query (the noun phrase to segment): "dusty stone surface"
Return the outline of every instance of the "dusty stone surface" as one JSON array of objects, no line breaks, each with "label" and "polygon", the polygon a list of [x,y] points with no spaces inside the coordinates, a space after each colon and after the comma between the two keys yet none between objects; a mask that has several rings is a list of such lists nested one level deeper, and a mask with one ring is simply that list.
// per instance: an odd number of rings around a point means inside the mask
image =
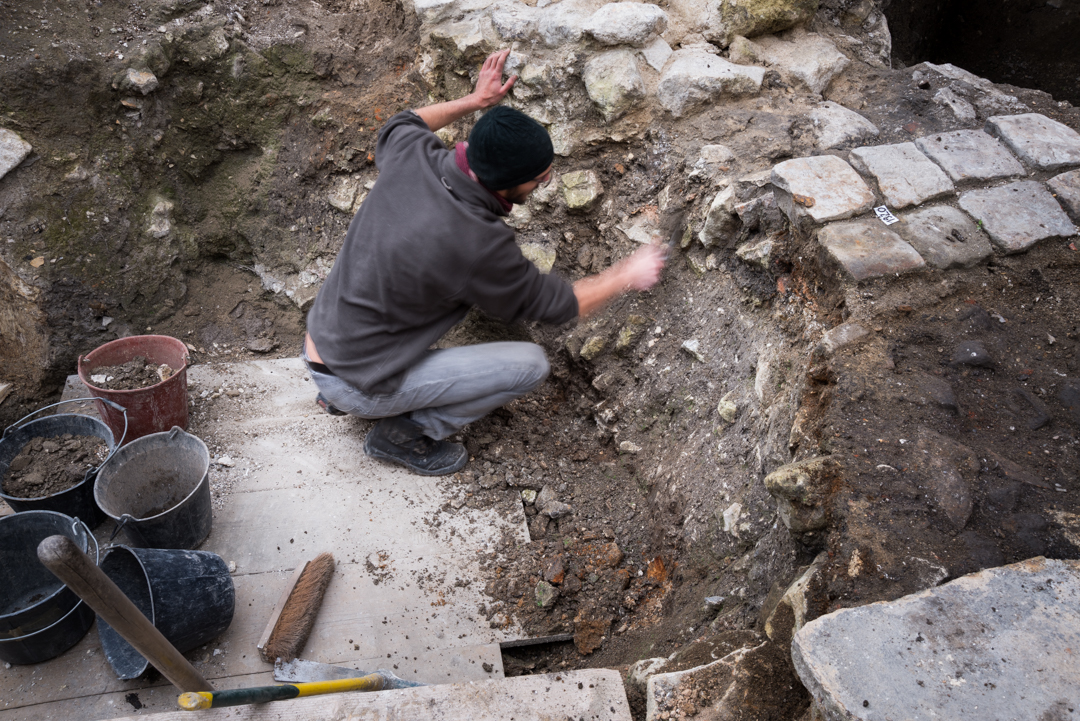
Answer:
[{"label": "dusty stone surface", "polygon": [[1078,231],[1044,184],[1033,181],[1020,181],[999,187],[972,191],[961,194],[959,202],[960,206],[985,229],[994,245],[1006,253],[1017,253],[1025,251],[1041,240],[1057,237],[1069,237]]},{"label": "dusty stone surface", "polygon": [[21,163],[31,152],[32,146],[21,138],[18,134],[5,128],[0,128],[0,178],[2,178],[9,172]]},{"label": "dusty stone surface", "polygon": [[1024,174],[1023,166],[999,141],[980,130],[959,130],[919,138],[915,143],[919,149],[942,168],[954,182],[983,181],[1012,177]]},{"label": "dusty stone surface", "polygon": [[633,3],[621,2],[606,4],[594,13],[584,25],[584,30],[602,44],[609,45],[620,45],[643,46],[651,39],[665,31],[668,23],[667,13],[656,5],[645,3]]},{"label": "dusty stone surface", "polygon": [[941,169],[918,150],[914,143],[907,143],[856,148],[850,152],[850,162],[857,170],[875,179],[887,205],[897,209],[919,204],[954,192],[953,184]]},{"label": "dusty stone surface", "polygon": [[128,68],[114,80],[113,87],[121,91],[137,91],[143,95],[147,95],[157,89],[159,85],[159,80],[154,74],[148,70],[139,70],[132,68]]},{"label": "dusty stone surface", "polygon": [[[874,194],[857,173],[843,160],[834,156],[826,155],[784,161],[773,168],[770,181],[777,190],[777,203],[793,223],[806,216],[817,224],[847,218],[869,210],[874,201]],[[797,201],[796,196],[813,201],[808,207],[805,200]]]},{"label": "dusty stone surface", "polygon": [[1028,165],[1040,170],[1057,170],[1072,166],[1080,165],[1080,134],[1063,124],[1037,113],[1028,113],[1019,115],[990,117],[986,125],[987,131],[998,137],[1018,156]]},{"label": "dusty stone surface", "polygon": [[737,65],[703,50],[692,48],[675,51],[670,58],[657,87],[657,97],[662,106],[677,118],[699,106],[725,96],[736,96],[759,93],[764,78],[765,68]]},{"label": "dusty stone surface", "polygon": [[698,236],[701,243],[706,247],[724,244],[729,240],[738,223],[738,219],[735,212],[735,194],[733,186],[728,186],[720,191],[714,198],[709,207],[703,227]]},{"label": "dusty stone surface", "polygon": [[901,274],[922,268],[926,263],[915,249],[878,220],[864,220],[829,225],[818,232],[818,240],[828,253],[852,279],[858,281],[881,276]]},{"label": "dusty stone surface", "polygon": [[670,45],[661,37],[657,37],[640,50],[642,56],[651,67],[658,72],[662,71],[673,51]]},{"label": "dusty stone surface", "polygon": [[777,499],[780,517],[785,526],[795,535],[823,529],[827,523],[824,502],[829,484],[841,473],[842,467],[835,457],[823,456],[783,466],[765,477],[764,484],[771,495]]},{"label": "dusty stone surface", "polygon": [[859,341],[869,334],[870,330],[858,322],[849,322],[834,327],[825,333],[819,345],[820,352],[826,356],[830,356],[842,349]]},{"label": "dusty stone surface", "polygon": [[1074,222],[1080,222],[1080,170],[1075,170],[1057,176],[1047,181],[1047,185]]},{"label": "dusty stone surface", "polygon": [[906,214],[901,218],[902,222],[890,226],[905,240],[914,247],[930,266],[941,269],[971,267],[979,263],[992,254],[993,249],[987,237],[965,213],[950,206],[932,206]]},{"label": "dusty stone surface", "polygon": [[880,129],[861,115],[835,102],[826,101],[809,112],[809,117],[814,126],[818,147],[822,149],[831,149],[862,142],[867,142],[872,138],[878,136]]},{"label": "dusty stone surface", "polygon": [[773,36],[766,36],[753,41],[755,52],[760,59],[777,69],[785,80],[814,93],[823,93],[834,79],[842,73],[851,61],[827,38],[815,33],[795,33],[788,40]]},{"label": "dusty stone surface", "polygon": [[645,85],[637,66],[637,60],[631,51],[623,49],[595,55],[586,64],[583,77],[588,94],[607,121],[611,121],[621,116],[633,107],[634,103],[645,96]]},{"label": "dusty stone surface", "polygon": [[824,566],[828,557],[826,552],[817,556],[812,564],[786,589],[774,608],[768,612],[764,625],[764,630],[769,639],[783,646],[788,646],[795,633],[805,626],[809,610],[807,594],[810,583]]},{"label": "dusty stone surface", "polygon": [[744,36],[750,38],[766,34],[779,32],[793,27],[810,19],[818,7],[817,0],[748,0],[738,3],[719,3],[720,26],[707,38],[718,41],[722,45],[727,45],[736,36]]},{"label": "dusty stone surface", "polygon": [[798,674],[829,721],[845,719],[922,718],[985,719],[989,713],[1001,718],[1066,719],[1076,704],[1075,655],[1080,639],[1080,562],[1038,558],[965,576],[945,585],[893,601],[838,611],[810,622],[793,637],[792,655]]},{"label": "dusty stone surface", "polygon": [[594,206],[604,191],[600,181],[595,172],[591,170],[584,170],[563,174],[561,178],[564,199],[569,210],[577,212],[586,212]]}]

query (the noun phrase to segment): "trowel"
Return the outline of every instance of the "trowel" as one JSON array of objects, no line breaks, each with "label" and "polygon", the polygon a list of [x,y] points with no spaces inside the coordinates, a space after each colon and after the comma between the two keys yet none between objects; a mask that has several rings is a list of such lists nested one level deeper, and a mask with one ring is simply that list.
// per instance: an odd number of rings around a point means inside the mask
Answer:
[{"label": "trowel", "polygon": [[666,250],[668,257],[677,248],[680,246],[685,229],[686,210],[679,210],[679,211],[667,214],[661,219],[659,230],[660,235],[666,244]]},{"label": "trowel", "polygon": [[[277,658],[274,667],[274,681],[289,683],[308,683],[360,678],[371,675],[371,672],[327,664],[296,659],[287,662]],[[428,684],[405,680],[386,670],[380,669],[375,672],[385,680],[380,690],[398,689],[424,686]]]}]

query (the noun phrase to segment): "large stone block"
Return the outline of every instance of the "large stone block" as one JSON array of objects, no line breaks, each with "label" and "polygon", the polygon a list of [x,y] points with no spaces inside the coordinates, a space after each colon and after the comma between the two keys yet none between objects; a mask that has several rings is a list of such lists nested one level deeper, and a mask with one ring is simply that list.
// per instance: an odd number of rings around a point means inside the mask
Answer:
[{"label": "large stone block", "polygon": [[859,171],[875,179],[887,204],[897,209],[919,204],[954,192],[954,185],[940,168],[921,153],[913,143],[900,144],[857,148],[850,152],[851,164]]},{"label": "large stone block", "polygon": [[850,63],[847,57],[839,51],[831,40],[814,32],[796,35],[790,40],[782,40],[774,36],[761,37],[754,42],[755,52],[759,58],[775,68],[786,81],[815,93],[823,93],[829,85]]},{"label": "large stone block", "polygon": [[915,249],[878,220],[874,219],[829,225],[818,233],[818,240],[828,253],[852,279],[859,281],[871,278],[904,273],[925,267],[925,262]]},{"label": "large stone block", "polygon": [[777,203],[792,222],[797,224],[804,216],[819,224],[835,220],[848,218],[869,210],[874,204],[874,194],[857,173],[842,159],[829,155],[794,159],[782,162],[772,169],[771,182],[777,191]]},{"label": "large stone block", "polygon": [[526,40],[533,36],[537,29],[540,11],[535,8],[517,0],[504,0],[491,7],[490,15],[493,27],[502,39],[510,41],[516,40],[521,41]]},{"label": "large stone block", "polygon": [[879,129],[871,122],[859,114],[835,102],[827,101],[810,111],[810,118],[813,124],[818,147],[822,149],[830,149],[861,142],[865,142],[879,134]]},{"label": "large stone block", "polygon": [[992,254],[993,250],[987,237],[964,212],[949,206],[932,206],[902,216],[901,222],[890,227],[915,248],[928,264],[935,268],[944,269],[974,266]]},{"label": "large stone block", "polygon": [[595,172],[591,170],[583,170],[564,174],[560,177],[563,187],[563,196],[570,212],[586,212],[592,209],[604,191],[599,179]]},{"label": "large stone block", "polygon": [[722,46],[727,46],[736,36],[753,37],[782,31],[806,22],[812,18],[818,7],[818,0],[739,0],[739,2],[719,2],[717,10],[719,23],[705,31],[705,36],[708,40],[717,42]]},{"label": "large stone block", "polygon": [[1049,180],[1047,184],[1058,201],[1075,222],[1080,222],[1080,169],[1061,174]]},{"label": "large stone block", "polygon": [[1080,647],[1080,560],[1047,560],[1040,557],[1012,565],[984,570],[938,587],[889,602],[844,609],[813,620],[795,634],[791,649],[795,669],[827,720],[948,719],[952,721],[984,721],[988,719],[1068,719],[1075,715],[1077,700],[1077,651]]},{"label": "large stone block", "polygon": [[625,114],[639,100],[645,96],[645,85],[638,68],[634,53],[628,50],[615,50],[592,56],[585,66],[583,77],[588,95],[600,111],[606,121],[610,122]]},{"label": "large stone block", "polygon": [[986,125],[986,130],[999,138],[1018,156],[1029,165],[1040,170],[1056,170],[1071,166],[1080,165],[1080,134],[1067,126],[1038,113],[1028,113],[1018,115],[990,117]]},{"label": "large stone block", "polygon": [[678,118],[696,108],[724,96],[735,96],[759,93],[766,68],[737,65],[701,49],[691,48],[674,52],[668,62],[657,89],[657,96],[662,106]]},{"label": "large stone block", "polygon": [[538,21],[538,33],[542,41],[551,48],[580,41],[584,33],[584,28],[589,19],[603,4],[600,0],[562,0],[556,4],[543,8]]},{"label": "large stone block", "polygon": [[23,140],[19,135],[12,131],[4,128],[0,128],[0,178],[2,178],[9,172],[16,167],[28,156],[32,149],[31,145]]},{"label": "large stone block", "polygon": [[951,132],[931,135],[916,140],[917,147],[944,170],[953,182],[982,181],[1013,177],[1024,174],[1023,165],[998,141],[980,130],[960,130]]},{"label": "large stone block", "polygon": [[656,5],[645,3],[629,2],[607,3],[594,13],[584,25],[584,30],[599,42],[605,45],[631,45],[637,47],[645,46],[648,41],[666,30],[668,22],[667,13]]},{"label": "large stone block", "polygon": [[1017,253],[1025,251],[1040,240],[1056,237],[1067,237],[1076,233],[1077,229],[1048,190],[1040,183],[1033,181],[1019,181],[1001,187],[970,191],[960,196],[959,204],[989,235],[992,243],[1005,253]]}]

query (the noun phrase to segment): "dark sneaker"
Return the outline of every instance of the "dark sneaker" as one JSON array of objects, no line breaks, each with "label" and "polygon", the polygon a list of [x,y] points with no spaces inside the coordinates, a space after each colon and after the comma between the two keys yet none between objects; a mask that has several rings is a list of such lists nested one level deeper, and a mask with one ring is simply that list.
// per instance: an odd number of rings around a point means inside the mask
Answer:
[{"label": "dark sneaker", "polygon": [[365,437],[364,452],[371,457],[403,465],[418,474],[434,476],[453,473],[463,468],[468,459],[467,452],[461,444],[435,440],[423,434],[420,426],[403,415],[380,420]]},{"label": "dark sneaker", "polygon": [[332,415],[339,416],[347,415],[347,414],[334,406],[320,393],[316,397],[316,404],[325,412]]}]

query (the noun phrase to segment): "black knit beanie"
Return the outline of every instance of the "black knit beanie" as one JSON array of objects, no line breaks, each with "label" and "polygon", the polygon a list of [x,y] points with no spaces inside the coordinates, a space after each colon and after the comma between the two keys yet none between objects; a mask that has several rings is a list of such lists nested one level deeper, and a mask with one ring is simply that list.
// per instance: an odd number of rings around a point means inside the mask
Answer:
[{"label": "black knit beanie", "polygon": [[485,114],[475,125],[470,134],[466,155],[470,168],[485,186],[493,190],[505,190],[533,180],[542,174],[552,163],[554,156],[553,145],[547,132],[538,122],[521,112],[505,106],[496,106]]}]

